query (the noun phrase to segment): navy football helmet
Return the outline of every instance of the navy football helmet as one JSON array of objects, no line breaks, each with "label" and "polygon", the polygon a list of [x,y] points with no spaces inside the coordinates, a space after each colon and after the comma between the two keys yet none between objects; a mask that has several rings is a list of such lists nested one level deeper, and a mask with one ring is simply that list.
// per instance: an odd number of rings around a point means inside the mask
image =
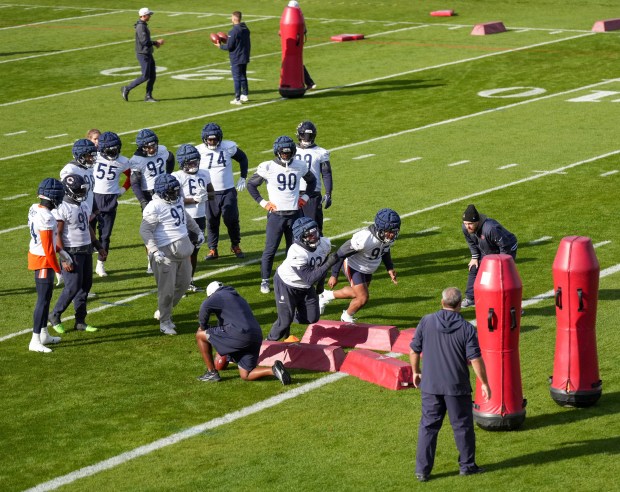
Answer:
[{"label": "navy football helmet", "polygon": [[154,188],[154,192],[165,201],[169,203],[174,203],[178,200],[180,193],[180,183],[175,177],[170,174],[165,173],[158,176],[155,181]]},{"label": "navy football helmet", "polygon": [[279,136],[275,141],[273,146],[273,150],[274,154],[279,161],[283,165],[287,165],[291,163],[296,153],[296,146],[294,142],[290,137],[286,136]]},{"label": "navy football helmet", "polygon": [[152,130],[148,129],[143,129],[138,132],[136,139],[137,148],[142,151],[145,155],[151,157],[156,155],[158,151],[158,144],[159,140],[156,134]]},{"label": "navy football helmet", "polygon": [[176,158],[179,164],[180,169],[189,174],[195,174],[198,172],[201,158],[199,151],[193,145],[189,144],[184,144],[179,147],[176,154]]},{"label": "navy football helmet", "polygon": [[79,166],[85,169],[91,169],[96,161],[97,152],[97,148],[91,140],[87,139],[79,139],[74,144],[72,150],[73,157]]},{"label": "navy football helmet", "polygon": [[63,178],[62,182],[65,193],[65,198],[69,198],[74,203],[80,203],[86,200],[89,189],[88,185],[82,176],[75,174],[69,174]]},{"label": "navy football helmet", "polygon": [[375,217],[374,223],[375,225],[375,233],[378,239],[385,243],[393,242],[399,236],[401,221],[400,217],[393,209],[385,208],[378,211]]},{"label": "navy football helmet", "polygon": [[65,193],[64,188],[62,183],[56,179],[52,178],[46,178],[39,184],[37,194],[38,192],[38,198],[45,202],[44,205],[47,205],[51,208],[56,208],[62,203]]},{"label": "navy football helmet", "polygon": [[223,132],[221,128],[218,124],[214,123],[207,123],[203,128],[201,136],[203,141],[209,150],[216,150],[219,145],[223,139]]},{"label": "navy football helmet", "polygon": [[293,222],[292,231],[294,240],[306,246],[312,250],[316,249],[320,240],[320,235],[318,229],[318,225],[314,220],[309,217],[300,217]]},{"label": "navy football helmet", "polygon": [[101,155],[108,160],[115,160],[119,157],[121,150],[122,145],[121,141],[119,137],[116,133],[112,132],[105,132],[99,136],[98,150]]},{"label": "navy football helmet", "polygon": [[317,130],[315,125],[310,121],[304,121],[299,124],[297,128],[296,133],[301,148],[307,148],[313,145],[315,141],[317,134]]}]

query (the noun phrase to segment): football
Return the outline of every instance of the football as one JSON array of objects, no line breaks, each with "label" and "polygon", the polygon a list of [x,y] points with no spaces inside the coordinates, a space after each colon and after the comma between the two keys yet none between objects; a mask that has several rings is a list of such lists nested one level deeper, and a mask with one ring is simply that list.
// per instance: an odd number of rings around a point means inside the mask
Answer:
[{"label": "football", "polygon": [[221,43],[225,43],[228,41],[228,37],[227,33],[223,32],[218,32],[217,35],[219,38]]},{"label": "football", "polygon": [[214,361],[215,369],[219,371],[222,370],[226,369],[229,363],[228,357],[225,355],[220,355],[216,353],[214,359]]},{"label": "football", "polygon": [[217,44],[217,43],[220,39],[217,33],[211,33],[210,36],[210,38],[213,43],[213,44]]}]

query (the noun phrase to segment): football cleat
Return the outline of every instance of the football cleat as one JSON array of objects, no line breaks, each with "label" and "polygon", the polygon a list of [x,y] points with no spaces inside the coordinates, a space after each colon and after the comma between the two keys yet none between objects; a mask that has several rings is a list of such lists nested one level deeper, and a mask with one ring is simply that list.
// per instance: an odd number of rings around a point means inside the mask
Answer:
[{"label": "football cleat", "polygon": [[43,353],[51,353],[52,351],[51,349],[45,346],[38,341],[32,340],[31,340],[29,344],[29,351]]},{"label": "football cleat", "polygon": [[155,103],[160,101],[154,98],[150,95],[146,95],[144,101],[146,102],[148,102]]},{"label": "football cleat", "polygon": [[467,308],[475,306],[475,301],[474,299],[464,298],[461,303],[461,308]]},{"label": "football cleat", "polygon": [[218,124],[210,122],[212,123],[208,123],[203,127],[201,136],[202,140],[205,144],[209,150],[216,150],[219,145],[223,139],[223,132],[221,128]]},{"label": "football cleat", "polygon": [[240,99],[234,99],[230,101],[230,104],[235,105],[242,105],[242,103]]},{"label": "football cleat", "polygon": [[160,332],[167,335],[177,335],[177,333],[175,329],[175,326],[170,319],[169,321],[160,322]]},{"label": "football cleat", "polygon": [[95,271],[100,277],[104,277],[108,276],[108,275],[105,269],[105,264],[102,260],[97,260],[96,268]]},{"label": "football cleat", "polygon": [[240,97],[240,101],[243,103],[248,102],[249,100],[248,96],[246,95],[241,95]]},{"label": "football cleat", "polygon": [[217,249],[210,249],[208,254],[204,259],[205,261],[214,260],[219,258],[219,255]]},{"label": "football cleat", "polygon": [[130,91],[126,86],[122,86],[121,88],[121,92],[122,96],[125,101],[128,101],[128,96]]},{"label": "football cleat", "polygon": [[375,217],[374,224],[374,232],[377,238],[384,243],[390,243],[397,239],[400,231],[401,220],[399,215],[393,209],[385,208],[378,211]]},{"label": "football cleat", "polygon": [[196,378],[200,381],[207,382],[217,382],[221,381],[221,378],[217,370],[209,371],[207,370],[203,375]]},{"label": "football cleat", "polygon": [[269,294],[270,292],[270,287],[269,280],[267,279],[262,279],[261,281],[260,288],[260,292],[263,294]]},{"label": "football cleat", "polygon": [[290,385],[292,381],[291,382],[291,377],[281,361],[277,360],[272,367],[272,371],[275,377],[284,385]]},{"label": "football cleat", "polygon": [[321,315],[323,315],[325,310],[325,307],[334,299],[328,299],[325,294],[324,292],[318,296],[319,300],[319,310]]},{"label": "football cleat", "polygon": [[300,342],[300,339],[297,337],[293,335],[290,335],[290,336],[283,340],[283,342],[288,343],[296,343]]},{"label": "football cleat", "polygon": [[95,332],[99,329],[91,325],[89,325],[85,323],[76,323],[74,328],[78,331]]},{"label": "football cleat", "polygon": [[238,245],[231,247],[231,252],[238,258],[244,258],[245,256],[241,249]]},{"label": "football cleat", "polygon": [[193,281],[191,281],[188,287],[187,292],[198,292],[202,290],[198,287],[198,285],[197,287]]},{"label": "football cleat", "polygon": [[356,318],[354,318],[350,315],[348,314],[347,310],[343,310],[343,312],[341,316],[341,321],[347,323],[356,323]]},{"label": "football cleat", "polygon": [[167,173],[163,173],[156,178],[154,186],[154,192],[161,198],[168,203],[172,204],[177,202],[179,198],[181,186],[177,178],[172,175]]},{"label": "football cleat", "polygon": [[52,313],[48,316],[48,321],[52,327],[56,332],[60,334],[64,334],[66,330],[65,329],[63,325],[59,316]]},{"label": "football cleat", "polygon": [[55,344],[60,343],[61,339],[61,337],[50,336],[45,327],[41,329],[40,338],[40,342],[42,345]]}]

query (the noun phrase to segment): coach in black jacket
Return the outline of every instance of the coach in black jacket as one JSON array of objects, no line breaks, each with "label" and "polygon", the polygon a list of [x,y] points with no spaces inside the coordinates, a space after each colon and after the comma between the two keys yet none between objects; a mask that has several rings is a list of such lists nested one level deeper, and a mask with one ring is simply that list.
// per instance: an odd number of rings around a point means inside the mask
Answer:
[{"label": "coach in black jacket", "polygon": [[515,235],[508,231],[498,222],[478,212],[473,204],[468,206],[463,215],[462,230],[471,252],[472,258],[468,266],[469,272],[466,292],[461,307],[466,308],[475,305],[474,294],[474,285],[481,259],[486,255],[504,253],[516,258],[518,244]]},{"label": "coach in black jacket", "polygon": [[241,22],[242,14],[239,10],[232,13],[231,19],[233,26],[228,35],[228,39],[226,43],[217,42],[216,45],[221,49],[229,52],[230,65],[234,84],[235,97],[230,104],[240,105],[248,100],[248,92],[247,65],[250,60],[251,43],[250,38],[250,31],[244,22]]}]

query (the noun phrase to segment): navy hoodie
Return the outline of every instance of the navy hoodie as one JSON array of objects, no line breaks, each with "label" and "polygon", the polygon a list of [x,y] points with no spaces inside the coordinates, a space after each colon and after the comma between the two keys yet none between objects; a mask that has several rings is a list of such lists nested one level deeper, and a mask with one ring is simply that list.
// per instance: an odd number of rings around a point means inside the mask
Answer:
[{"label": "navy hoodie", "polygon": [[471,394],[470,376],[467,361],[482,357],[475,328],[457,312],[443,309],[421,319],[410,347],[416,353],[423,353],[422,375],[420,388],[423,392],[439,395],[464,395]]}]

